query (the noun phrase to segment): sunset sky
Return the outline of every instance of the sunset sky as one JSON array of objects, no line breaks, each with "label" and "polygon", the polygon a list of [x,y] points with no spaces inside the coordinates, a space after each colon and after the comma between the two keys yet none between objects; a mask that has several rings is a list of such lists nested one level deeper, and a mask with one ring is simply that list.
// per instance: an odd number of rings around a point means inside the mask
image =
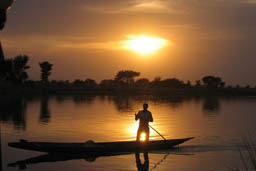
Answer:
[{"label": "sunset sky", "polygon": [[[256,0],[25,0],[27,1],[17,0],[8,14],[8,19],[5,29],[0,34],[6,57],[13,57],[20,54],[25,54],[31,57],[29,74],[32,79],[39,79],[39,62],[46,60],[54,64],[54,71],[49,79],[68,80],[92,78],[97,81],[114,78],[118,70],[127,69],[141,72],[141,77],[147,77],[151,79],[157,76],[164,78],[175,77],[185,81],[189,80],[193,82],[207,75],[216,75],[222,77],[227,83],[234,84],[238,83],[242,85],[249,84],[256,86],[256,21]],[[147,36],[162,43],[161,47],[153,52],[143,54],[133,50],[128,41],[142,35]]]}]

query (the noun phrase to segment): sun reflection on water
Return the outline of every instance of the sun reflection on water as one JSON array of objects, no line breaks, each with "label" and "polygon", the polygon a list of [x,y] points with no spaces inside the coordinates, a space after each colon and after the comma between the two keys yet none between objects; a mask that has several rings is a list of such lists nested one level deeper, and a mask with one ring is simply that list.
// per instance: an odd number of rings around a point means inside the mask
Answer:
[{"label": "sun reflection on water", "polygon": [[142,132],[144,133],[141,133],[141,136],[140,141],[145,141],[146,139],[146,133]]},{"label": "sun reflection on water", "polygon": [[[137,135],[137,131],[139,126],[139,121],[135,121],[137,122],[133,122],[128,125],[126,132],[127,135],[131,135],[128,137],[132,137],[133,138],[129,140],[135,140]],[[150,130],[150,136],[149,138],[150,140],[161,139],[161,137],[159,137],[159,135],[151,129]],[[144,141],[145,141],[146,135],[147,134],[143,133],[141,135],[141,139],[139,140]],[[161,128],[156,125],[152,123],[151,124],[154,128],[158,130],[162,130]]]}]

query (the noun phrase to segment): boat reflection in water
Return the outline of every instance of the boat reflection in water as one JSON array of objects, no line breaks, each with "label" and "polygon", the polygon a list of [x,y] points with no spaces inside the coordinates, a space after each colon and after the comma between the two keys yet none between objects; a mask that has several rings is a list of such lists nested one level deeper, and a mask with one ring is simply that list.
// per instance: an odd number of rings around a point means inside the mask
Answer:
[{"label": "boat reflection in water", "polygon": [[[132,154],[132,152],[127,152],[125,153],[114,153],[88,154],[63,154],[59,153],[53,154],[49,154],[41,155],[36,157],[30,158],[24,160],[16,161],[18,162],[8,164],[8,167],[19,167],[19,170],[24,170],[28,167],[26,166],[29,165],[43,163],[60,162],[72,160],[76,160],[83,159],[88,162],[95,162],[97,158],[104,157],[109,157]],[[143,152],[144,156],[144,163],[142,164],[140,157],[140,152],[135,152],[136,164],[138,171],[148,171],[149,169],[149,162],[148,151],[145,151]]]},{"label": "boat reflection in water", "polygon": [[129,154],[131,153],[106,153],[96,154],[98,153],[90,154],[74,154],[60,153],[56,153],[54,154],[48,154],[42,155],[35,157],[29,158],[24,160],[16,161],[18,162],[8,164],[8,167],[19,167],[20,170],[23,170],[27,168],[27,165],[37,164],[42,163],[59,162],[72,160],[76,160],[83,159],[89,162],[93,162],[97,160],[96,159],[100,157],[115,156]]},{"label": "boat reflection in water", "polygon": [[[8,167],[17,167],[20,169],[18,170],[23,170],[27,169],[27,165],[39,164],[42,163],[51,163],[67,161],[72,160],[78,160],[82,159],[88,162],[95,162],[97,158],[104,157],[111,157],[115,156],[128,155],[133,153],[131,152],[127,152],[125,153],[111,153],[91,154],[62,154],[58,153],[54,154],[49,154],[41,155],[36,157],[30,158],[24,160],[16,161],[18,162],[8,164]],[[148,171],[149,169],[149,158],[148,151],[145,151],[141,152],[138,151],[133,154],[135,154],[136,164],[138,171]],[[168,155],[172,153],[162,152],[158,151],[157,154],[166,154],[167,154]],[[143,154],[144,160],[142,164],[141,155],[142,154]],[[156,165],[153,167],[157,167]],[[165,159],[166,157],[166,155],[165,155]],[[186,155],[188,154],[183,154]]]}]

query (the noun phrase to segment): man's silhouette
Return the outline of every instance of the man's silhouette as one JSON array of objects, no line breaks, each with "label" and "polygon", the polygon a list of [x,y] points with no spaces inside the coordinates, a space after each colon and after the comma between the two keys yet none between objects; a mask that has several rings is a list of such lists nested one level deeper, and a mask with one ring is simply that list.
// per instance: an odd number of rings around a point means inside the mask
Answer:
[{"label": "man's silhouette", "polygon": [[140,159],[140,153],[138,152],[135,153],[136,160],[136,164],[138,171],[148,171],[149,169],[149,163],[148,152],[144,152],[143,155],[144,153],[144,161],[143,165]]},{"label": "man's silhouette", "polygon": [[137,136],[136,141],[139,141],[141,137],[141,134],[144,133],[146,134],[146,139],[144,140],[148,141],[149,139],[149,122],[153,122],[153,118],[151,112],[147,110],[148,108],[148,104],[143,104],[143,110],[139,111],[137,115],[135,112],[135,118],[136,122],[139,118],[140,121],[139,126],[137,133]]}]

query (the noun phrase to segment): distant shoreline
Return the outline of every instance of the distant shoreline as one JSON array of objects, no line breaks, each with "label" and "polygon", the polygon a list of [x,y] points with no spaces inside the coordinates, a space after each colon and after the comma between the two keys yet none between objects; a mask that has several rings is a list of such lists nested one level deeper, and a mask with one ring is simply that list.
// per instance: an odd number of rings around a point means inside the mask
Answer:
[{"label": "distant shoreline", "polygon": [[9,84],[0,84],[0,95],[42,95],[46,94],[51,95],[77,95],[81,94],[82,95],[141,95],[164,96],[182,96],[186,97],[209,96],[256,96],[256,88],[214,88],[198,87],[182,88],[178,88],[158,87],[160,88],[154,87],[155,88],[147,87],[143,88],[143,87],[135,87],[130,86],[124,87],[117,87],[119,88],[113,87],[104,88],[98,87],[93,88],[79,87],[67,87],[45,86],[37,86],[33,87],[25,86],[20,86]]}]

